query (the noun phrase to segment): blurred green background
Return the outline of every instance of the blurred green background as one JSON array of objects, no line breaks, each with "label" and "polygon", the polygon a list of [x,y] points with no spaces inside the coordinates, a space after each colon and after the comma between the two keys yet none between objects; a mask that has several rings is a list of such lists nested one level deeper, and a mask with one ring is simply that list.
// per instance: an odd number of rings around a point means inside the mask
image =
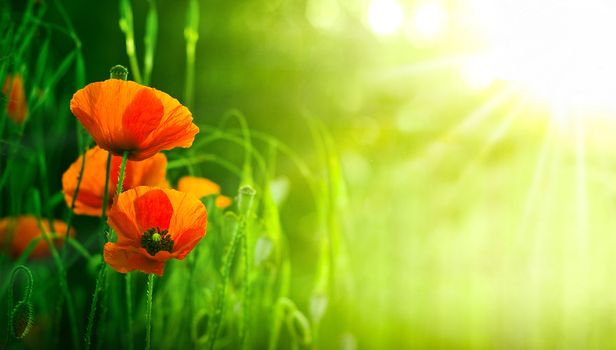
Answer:
[{"label": "blurred green background", "polygon": [[[612,106],[569,103],[583,93],[594,96],[603,82],[559,79],[590,75],[596,70],[609,77],[614,69],[598,60],[613,43],[601,39],[611,26],[599,26],[596,33],[577,39],[577,33],[589,23],[558,16],[562,6],[552,1],[490,2],[454,0],[384,0],[228,1],[201,1],[193,113],[198,123],[217,124],[229,109],[242,111],[251,128],[274,135],[308,161],[318,156],[305,119],[319,119],[331,131],[341,160],[348,193],[343,220],[351,285],[339,299],[332,301],[321,330],[324,348],[360,349],[615,348],[616,300],[614,296],[615,202]],[[128,64],[123,35],[118,26],[118,4],[114,1],[65,1],[65,6],[82,44],[88,82],[106,79],[110,65]],[[281,158],[278,165],[290,185],[289,196],[280,210],[294,262],[292,294],[304,309],[312,287],[319,244],[309,213],[309,194],[290,160]],[[185,50],[183,33],[187,1],[160,0],[158,45],[151,85],[178,97],[183,95]],[[482,17],[472,11],[495,8],[514,18],[504,36],[498,27],[482,26]],[[597,11],[616,15],[613,6],[601,1],[571,1],[564,5],[569,16],[580,8],[597,10],[586,15],[591,23]],[[143,38],[147,1],[134,0],[136,38]],[[213,167],[211,178],[229,188],[238,186]],[[57,62],[74,46],[68,39],[54,51]],[[596,57],[589,62],[567,60],[569,54]],[[549,46],[551,42],[571,43],[571,52]],[[574,47],[578,42],[596,42],[599,46]],[[547,8],[546,16],[537,22],[533,16]],[[494,55],[476,56],[501,45]],[[557,29],[543,34],[537,25]],[[486,59],[506,55],[509,62]],[[142,56],[143,42],[137,39],[138,54]],[[497,21],[504,13],[490,13]],[[526,46],[535,37],[540,44]],[[219,154],[230,153],[220,145]]]}]

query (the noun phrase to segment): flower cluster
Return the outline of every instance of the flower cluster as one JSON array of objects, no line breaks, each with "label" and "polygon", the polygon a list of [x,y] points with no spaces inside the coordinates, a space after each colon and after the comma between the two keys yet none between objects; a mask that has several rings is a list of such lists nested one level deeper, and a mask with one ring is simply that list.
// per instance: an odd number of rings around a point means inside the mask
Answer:
[{"label": "flower cluster", "polygon": [[[75,161],[63,175],[63,191],[68,205],[74,205],[74,213],[99,216],[108,208],[108,224],[118,236],[116,242],[107,242],[104,247],[104,258],[106,263],[118,272],[125,273],[135,270],[162,275],[166,261],[173,258],[182,260],[206,234],[207,210],[193,190],[171,189],[166,177],[166,157],[159,152],[177,147],[190,147],[199,129],[192,121],[191,112],[176,99],[161,91],[130,81],[113,78],[105,81],[93,83],[75,93],[70,104],[71,110],[96,142],[97,146]],[[107,161],[111,161],[108,174],[105,170]],[[220,193],[219,186],[216,191],[207,194]],[[116,187],[125,192],[116,192]]]},{"label": "flower cluster", "polygon": [[[65,202],[77,215],[103,216],[107,213],[107,222],[114,233],[114,240],[106,243],[103,250],[104,261],[117,272],[125,273],[135,270],[162,275],[166,261],[170,259],[183,259],[205,235],[208,213],[200,198],[214,195],[216,207],[223,209],[231,205],[231,199],[221,194],[220,186],[207,179],[185,176],[178,181],[177,190],[172,188],[166,177],[167,159],[161,151],[191,146],[199,129],[193,122],[191,112],[176,99],[161,91],[124,79],[118,79],[112,68],[112,78],[101,82],[92,83],[77,91],[71,99],[70,109],[97,144],[73,162],[61,177]],[[20,256],[33,240],[39,240],[30,256],[38,258],[49,254],[47,242],[62,242],[68,229],[65,223],[57,221],[51,225],[32,216],[22,217],[0,219],[0,249],[7,250],[14,256]],[[2,91],[8,98],[7,114],[17,123],[24,123],[27,111],[21,76],[7,77]]]}]

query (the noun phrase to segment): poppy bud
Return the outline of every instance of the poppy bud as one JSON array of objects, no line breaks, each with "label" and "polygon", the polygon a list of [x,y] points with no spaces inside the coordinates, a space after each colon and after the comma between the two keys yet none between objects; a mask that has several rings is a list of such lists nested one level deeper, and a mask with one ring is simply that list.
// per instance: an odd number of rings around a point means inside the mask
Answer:
[{"label": "poppy bud", "polygon": [[16,339],[20,339],[26,336],[30,331],[32,326],[33,320],[33,312],[32,305],[29,300],[21,300],[13,309],[11,313],[10,324],[10,329],[11,333]]},{"label": "poppy bud", "polygon": [[127,68],[121,65],[115,65],[117,66],[113,66],[110,70],[110,79],[112,79],[127,80],[128,72]]},{"label": "poppy bud", "polygon": [[253,201],[256,191],[251,187],[246,185],[241,187],[239,191],[238,207],[240,215],[244,216],[248,215],[251,209]]},{"label": "poppy bud", "polygon": [[[31,299],[31,294],[33,282],[33,277],[29,268],[22,265],[18,265],[13,270],[11,275],[9,291],[9,308],[11,311],[9,315],[9,324],[8,324],[10,333],[14,338],[19,339],[23,338],[29,333],[32,326],[33,314]],[[22,290],[20,300],[13,306],[15,289],[19,286]],[[23,284],[18,282],[18,276],[21,272],[24,276]]]}]

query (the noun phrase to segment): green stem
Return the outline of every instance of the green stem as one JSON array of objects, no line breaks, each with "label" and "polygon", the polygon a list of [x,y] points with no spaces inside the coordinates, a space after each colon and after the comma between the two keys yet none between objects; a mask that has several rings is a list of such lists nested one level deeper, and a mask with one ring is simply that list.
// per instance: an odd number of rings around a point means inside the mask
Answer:
[{"label": "green stem", "polygon": [[[107,267],[102,258],[102,266],[97,277],[95,289],[92,300],[85,337],[86,349],[89,349],[91,345],[91,335],[95,317],[96,309],[98,301],[98,297],[102,289],[102,284],[106,277],[106,271]],[[103,205],[101,221],[106,226],[106,207],[108,191],[108,186],[110,175],[110,168],[112,156],[109,152],[106,168],[106,175],[105,190],[103,196]],[[118,183],[116,191],[116,197],[122,190],[122,185],[124,178],[124,173],[129,151],[125,151],[123,155],[122,162],[118,179]],[[111,237],[107,236],[107,241],[109,241]],[[85,161],[85,154],[84,156],[84,163]]]},{"label": "green stem", "polygon": [[146,330],[145,349],[150,350],[151,344],[151,324],[152,304],[153,292],[154,278],[154,274],[148,274],[147,286],[146,295]]},{"label": "green stem", "polygon": [[126,298],[127,314],[128,322],[127,326],[128,340],[128,349],[131,350],[133,349],[133,319],[132,315],[133,313],[132,292],[132,276],[129,271],[125,276],[125,288]]},{"label": "green stem", "polygon": [[90,259],[93,257],[92,256],[83,245],[78,242],[77,240],[71,239],[72,240],[68,240],[68,244],[69,244],[86,259]]},{"label": "green stem", "polygon": [[[38,223],[39,228],[43,233],[42,235],[48,245],[53,259],[60,275],[59,281],[62,292],[65,298],[71,331],[71,338],[75,349],[79,348],[77,320],[76,322],[75,311],[71,295],[69,291],[66,277],[67,273],[60,256],[55,246],[54,242],[52,242],[42,225],[39,218]],[[67,237],[70,232],[66,232]]]},{"label": "green stem", "polygon": [[130,0],[120,0],[119,8],[120,14],[120,20],[119,24],[121,29],[125,36],[126,48],[127,55],[128,55],[134,78],[137,83],[142,83],[142,77],[140,71],[136,52],[134,34],[133,14]]},{"label": "green stem", "polygon": [[[108,200],[108,193],[111,163],[112,159],[112,155],[109,151],[108,154],[106,165],[105,181],[103,197],[101,217],[101,224],[103,227],[106,223],[106,212]],[[84,157],[84,164],[85,162],[85,155]]]},{"label": "green stem", "polygon": [[230,244],[230,247],[226,256],[222,271],[222,282],[218,289],[217,303],[213,318],[213,323],[209,350],[214,350],[215,346],[222,317],[222,314],[224,310],[226,291],[226,287],[229,281],[230,273],[236,250],[242,239],[242,230],[238,229],[236,225]]},{"label": "green stem", "polygon": [[124,151],[119,175],[118,180],[116,191],[116,199],[121,193],[123,189],[122,188],[124,179],[124,175],[127,162],[129,153],[129,151]]},{"label": "green stem", "polygon": [[186,70],[184,96],[184,104],[189,108],[193,107],[192,103],[194,94],[193,90],[194,84],[195,67],[196,45],[199,38],[199,5],[198,0],[190,0],[188,4],[185,27],[184,30],[184,35],[186,42]]},{"label": "green stem", "polygon": [[[86,157],[85,156],[87,151],[84,146],[82,156],[82,163],[80,169],[79,174],[76,185],[71,202],[71,207],[66,221],[67,225],[67,232],[70,232],[72,225],[72,221],[74,214],[74,210],[82,181],[85,168]],[[68,235],[64,238],[67,240],[65,242],[71,243],[73,239]],[[64,258],[66,253],[65,243],[63,244],[62,251]],[[80,134],[79,130],[76,134]]]},{"label": "green stem", "polygon": [[90,310],[89,314],[87,327],[86,329],[85,342],[86,350],[89,350],[91,345],[91,337],[98,300],[99,293],[100,294],[107,270],[107,266],[103,262],[100,267],[96,283],[95,290],[93,296]]},{"label": "green stem", "polygon": [[[249,327],[250,327],[250,300],[251,296],[250,275],[249,273],[250,269],[250,262],[249,258],[247,236],[245,232],[242,236],[242,249],[244,264],[244,285],[243,302],[242,325],[240,334],[241,348],[245,349],[247,344]],[[245,228],[244,223],[241,228],[243,231]]]}]

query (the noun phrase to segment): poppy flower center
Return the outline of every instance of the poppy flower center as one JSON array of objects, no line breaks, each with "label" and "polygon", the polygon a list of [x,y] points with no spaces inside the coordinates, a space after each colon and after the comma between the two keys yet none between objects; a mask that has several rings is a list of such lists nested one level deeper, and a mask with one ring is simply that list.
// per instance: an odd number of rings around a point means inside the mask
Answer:
[{"label": "poppy flower center", "polygon": [[166,251],[171,252],[173,248],[174,242],[168,233],[168,230],[161,230],[157,227],[146,230],[141,239],[141,245],[149,254],[153,256],[160,251]]}]

